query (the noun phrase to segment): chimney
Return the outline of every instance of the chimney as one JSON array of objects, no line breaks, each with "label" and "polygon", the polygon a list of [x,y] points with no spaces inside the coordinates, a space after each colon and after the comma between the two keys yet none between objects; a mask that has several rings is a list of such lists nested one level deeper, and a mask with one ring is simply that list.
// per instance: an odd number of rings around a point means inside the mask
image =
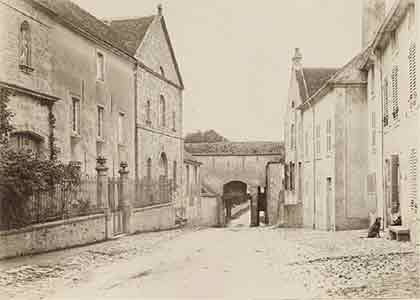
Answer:
[{"label": "chimney", "polygon": [[386,12],[386,0],[362,0],[363,5],[362,18],[362,46],[363,48],[367,47],[374,37],[385,18]]},{"label": "chimney", "polygon": [[303,57],[301,53],[299,48],[295,48],[295,52],[294,55],[292,59],[294,68],[296,69],[300,69],[302,66],[302,61]]}]

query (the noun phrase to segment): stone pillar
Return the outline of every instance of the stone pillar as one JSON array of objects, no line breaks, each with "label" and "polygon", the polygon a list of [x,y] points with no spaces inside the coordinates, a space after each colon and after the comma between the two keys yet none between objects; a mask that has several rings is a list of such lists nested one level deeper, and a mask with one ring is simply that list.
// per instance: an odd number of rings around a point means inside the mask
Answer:
[{"label": "stone pillar", "polygon": [[104,210],[105,218],[105,234],[106,240],[113,236],[112,227],[112,220],[111,211],[109,206],[108,189],[108,168],[106,165],[106,158],[102,157],[97,157],[97,165],[96,169],[97,173],[97,203],[102,206]]},{"label": "stone pillar", "polygon": [[253,227],[259,226],[259,216],[258,197],[259,193],[258,193],[257,189],[253,188],[251,191],[251,203],[250,207],[251,211],[251,219],[250,226]]},{"label": "stone pillar", "polygon": [[132,205],[130,201],[129,188],[128,175],[129,173],[128,168],[128,164],[125,162],[121,162],[119,171],[120,177],[120,190],[119,207],[123,213],[123,232],[128,234],[131,233],[131,221]]}]

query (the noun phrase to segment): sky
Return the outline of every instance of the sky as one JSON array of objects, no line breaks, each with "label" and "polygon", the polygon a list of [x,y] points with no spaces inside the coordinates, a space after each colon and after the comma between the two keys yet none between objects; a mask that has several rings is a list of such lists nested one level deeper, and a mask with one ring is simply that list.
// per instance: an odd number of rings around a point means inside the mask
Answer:
[{"label": "sky", "polygon": [[185,85],[184,98],[184,133],[200,130],[213,129],[232,141],[281,141],[283,136],[283,112],[287,97],[292,56],[295,48],[299,47],[303,55],[303,65],[310,67],[341,67],[361,50],[361,0],[150,0],[72,0],[98,18],[127,17],[142,16],[156,14],[158,4],[162,3],[163,11]]}]

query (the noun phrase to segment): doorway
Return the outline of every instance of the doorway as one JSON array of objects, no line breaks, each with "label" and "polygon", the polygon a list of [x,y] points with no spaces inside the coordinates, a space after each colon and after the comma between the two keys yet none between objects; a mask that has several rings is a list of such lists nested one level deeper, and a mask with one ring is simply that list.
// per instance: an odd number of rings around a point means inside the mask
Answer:
[{"label": "doorway", "polygon": [[331,177],[327,177],[326,182],[326,229],[330,231],[334,231],[334,229],[335,225],[332,206],[333,205],[332,196],[332,179]]}]

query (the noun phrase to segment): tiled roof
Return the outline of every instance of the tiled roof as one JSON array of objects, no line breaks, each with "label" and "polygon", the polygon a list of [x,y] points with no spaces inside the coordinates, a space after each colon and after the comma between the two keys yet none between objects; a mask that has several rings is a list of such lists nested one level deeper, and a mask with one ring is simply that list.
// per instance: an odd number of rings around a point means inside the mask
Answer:
[{"label": "tiled roof", "polygon": [[149,28],[155,17],[156,16],[149,16],[147,17],[142,17],[129,19],[119,20],[111,20],[110,25],[111,29],[118,33],[120,37],[124,42],[125,47],[129,50],[130,54],[134,56],[136,52],[144,38]]},{"label": "tiled roof", "polygon": [[340,69],[337,68],[304,68],[301,70],[297,70],[296,76],[298,81],[299,89],[301,96],[304,101],[311,97]]},{"label": "tiled roof", "polygon": [[39,5],[47,9],[60,19],[74,26],[75,28],[91,35],[98,39],[110,44],[114,47],[126,53],[131,55],[129,50],[126,46],[121,36],[112,30],[110,26],[109,26],[74,3],[68,0],[31,0]]},{"label": "tiled roof", "polygon": [[187,151],[194,155],[199,154],[231,154],[235,155],[240,154],[244,155],[261,154],[265,154],[282,155],[284,151],[283,143],[277,142],[220,142],[216,143],[188,143],[184,145]]}]

